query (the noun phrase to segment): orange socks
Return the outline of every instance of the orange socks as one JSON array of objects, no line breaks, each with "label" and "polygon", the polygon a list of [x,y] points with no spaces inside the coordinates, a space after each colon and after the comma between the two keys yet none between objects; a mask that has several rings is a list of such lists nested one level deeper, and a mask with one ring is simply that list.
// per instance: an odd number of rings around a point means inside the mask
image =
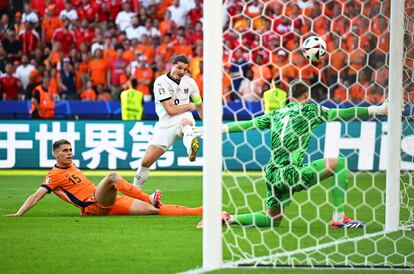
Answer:
[{"label": "orange socks", "polygon": [[141,200],[150,204],[151,204],[150,195],[149,195],[145,193],[139,188],[131,184],[122,178],[121,179],[117,181],[114,185],[116,189],[125,195],[126,195],[133,198]]},{"label": "orange socks", "polygon": [[[131,184],[122,178],[117,181],[114,185],[117,190],[126,195],[133,198],[138,199],[151,204],[150,195],[146,194],[139,188]],[[191,216],[202,216],[203,211],[201,207],[195,208],[191,208],[179,205],[162,205],[159,211],[159,215],[178,216],[190,215]]]},{"label": "orange socks", "polygon": [[185,216],[183,215],[192,216],[202,216],[203,212],[202,207],[195,208],[191,208],[179,205],[166,205],[168,204],[160,206],[159,215],[178,216]]}]

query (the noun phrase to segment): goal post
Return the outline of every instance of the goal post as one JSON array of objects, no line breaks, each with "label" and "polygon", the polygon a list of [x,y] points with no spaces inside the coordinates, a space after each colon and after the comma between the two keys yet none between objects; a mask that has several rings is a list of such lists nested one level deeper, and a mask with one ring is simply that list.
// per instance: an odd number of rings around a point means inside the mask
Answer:
[{"label": "goal post", "polygon": [[390,32],[390,60],[389,81],[389,104],[388,127],[388,154],[386,183],[386,210],[385,231],[389,232],[398,230],[400,223],[400,184],[401,168],[400,164],[401,152],[401,131],[402,127],[401,116],[401,110],[403,90],[402,82],[403,72],[404,28],[404,1],[391,1]]},{"label": "goal post", "polygon": [[221,175],[222,163],[222,138],[221,134],[222,114],[221,92],[222,74],[222,24],[221,20],[222,8],[222,0],[204,0],[204,20],[209,23],[204,25],[204,36],[203,43],[204,51],[203,55],[204,77],[203,82],[205,94],[204,99],[204,114],[203,118],[204,128],[204,136],[203,155],[204,159],[203,172],[203,220],[204,224],[203,237],[203,268],[207,270],[213,270],[221,267],[222,259],[221,216],[221,198],[222,189],[221,185],[222,179]]}]

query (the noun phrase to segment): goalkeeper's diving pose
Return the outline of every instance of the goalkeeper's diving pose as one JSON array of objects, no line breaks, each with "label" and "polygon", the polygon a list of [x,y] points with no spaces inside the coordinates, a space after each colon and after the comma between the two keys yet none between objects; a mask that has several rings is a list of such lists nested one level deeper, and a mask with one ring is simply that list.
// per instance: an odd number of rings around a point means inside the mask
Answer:
[{"label": "goalkeeper's diving pose", "polygon": [[[349,120],[355,118],[365,119],[370,116],[383,115],[388,115],[388,107],[386,103],[379,106],[361,107],[353,107],[345,109],[327,109],[317,104],[309,103],[309,89],[304,83],[298,80],[290,82],[290,102],[285,108],[273,111],[249,121],[233,122],[223,125],[223,131],[230,133],[257,129],[261,130],[270,129],[271,141],[271,156],[265,170],[266,190],[266,202],[267,213],[263,212],[235,215],[223,213],[223,224],[255,225],[261,227],[279,226],[282,220],[284,210],[289,206],[293,193],[308,189],[322,180],[332,176],[331,191],[334,209],[331,227],[335,228],[348,227],[352,228],[363,227],[364,223],[350,219],[344,213],[345,197],[348,181],[348,171],[346,159],[342,157],[320,159],[303,165],[304,155],[307,150],[312,132],[316,127],[325,122],[335,120]],[[201,221],[197,227],[202,227]]]}]

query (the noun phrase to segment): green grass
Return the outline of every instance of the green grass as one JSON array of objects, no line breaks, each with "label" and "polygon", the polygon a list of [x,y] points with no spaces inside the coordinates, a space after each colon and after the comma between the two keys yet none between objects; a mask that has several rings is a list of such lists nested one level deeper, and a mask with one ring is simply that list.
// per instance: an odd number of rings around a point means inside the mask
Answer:
[{"label": "green grass", "polygon": [[[46,197],[22,218],[10,218],[0,217],[0,273],[174,273],[196,268],[202,266],[202,232],[194,229],[200,218],[196,217],[126,216],[96,217],[79,217],[78,209],[62,201],[52,194]],[[328,181],[310,191],[294,194],[297,203],[293,203],[287,212],[287,218],[280,228],[273,229],[242,228],[235,226],[223,230],[225,234],[225,241],[230,244],[230,248],[225,248],[224,253],[225,260],[255,256],[264,256],[302,247],[310,247],[318,243],[324,243],[347,237],[356,237],[382,230],[384,219],[384,175],[378,175],[373,181],[370,176],[358,175],[357,180],[351,180],[348,204],[357,210],[348,209],[352,216],[368,222],[367,230],[332,230],[327,227],[332,209],[327,196]],[[345,257],[338,253],[344,253],[351,262],[361,263],[362,258],[367,258],[370,262],[380,264],[384,257],[378,253],[386,254],[391,263],[400,264],[402,257],[393,252],[393,242],[387,238],[395,238],[398,244],[398,254],[410,255],[407,259],[410,264],[414,266],[414,232],[396,233],[380,240],[379,250],[373,249],[373,241],[369,240],[361,241],[356,244],[350,243],[306,254],[314,260],[320,260],[321,253],[326,253],[331,260],[339,262]],[[159,187],[164,193],[164,203],[180,204],[196,207],[202,203],[202,180],[201,173],[153,172],[144,186],[144,190],[149,193]],[[42,171],[26,171],[27,175],[19,176],[22,172],[0,171],[0,215],[15,212],[29,195],[37,189],[46,173]],[[237,184],[231,177],[225,176],[225,183],[230,192],[224,192],[225,209],[231,212],[236,211],[236,204],[240,213],[261,210],[263,206],[262,199],[264,188],[260,173],[251,173],[247,176],[239,173]],[[86,172],[92,181],[98,182],[106,172]],[[235,270],[225,269],[213,273],[245,273],[253,270]],[[298,274],[307,271],[301,269],[292,271],[283,269],[283,272]],[[304,254],[295,257],[296,262],[300,264],[304,262]],[[129,180],[133,173],[129,172],[121,172]],[[276,270],[261,269],[254,272],[265,273]],[[244,195],[253,190],[257,190],[257,195]],[[318,270],[318,274],[333,272],[329,270]],[[288,258],[280,258],[278,263],[286,263]],[[231,245],[237,244],[243,253]],[[314,203],[302,203],[307,199]],[[231,193],[233,203],[228,201]],[[362,201],[366,201],[366,206],[362,205]],[[316,221],[317,215],[322,220]],[[355,253],[355,245],[359,251]]]}]

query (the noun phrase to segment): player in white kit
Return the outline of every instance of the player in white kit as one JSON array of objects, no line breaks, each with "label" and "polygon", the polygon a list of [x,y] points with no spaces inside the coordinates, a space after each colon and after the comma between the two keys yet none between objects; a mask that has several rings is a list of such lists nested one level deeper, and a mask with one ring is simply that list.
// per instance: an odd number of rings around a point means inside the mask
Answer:
[{"label": "player in white kit", "polygon": [[182,138],[188,153],[190,161],[195,161],[200,145],[198,140],[193,131],[193,126],[195,126],[195,121],[191,112],[196,109],[201,120],[203,113],[202,101],[198,87],[195,81],[190,77],[186,75],[189,63],[187,58],[183,55],[177,55],[171,59],[172,66],[169,73],[159,76],[155,81],[153,90],[155,99],[156,112],[159,118],[159,122],[156,126],[154,135],[143,158],[134,178],[134,185],[138,186],[143,184],[148,177],[150,166],[165,153],[176,140]]}]

